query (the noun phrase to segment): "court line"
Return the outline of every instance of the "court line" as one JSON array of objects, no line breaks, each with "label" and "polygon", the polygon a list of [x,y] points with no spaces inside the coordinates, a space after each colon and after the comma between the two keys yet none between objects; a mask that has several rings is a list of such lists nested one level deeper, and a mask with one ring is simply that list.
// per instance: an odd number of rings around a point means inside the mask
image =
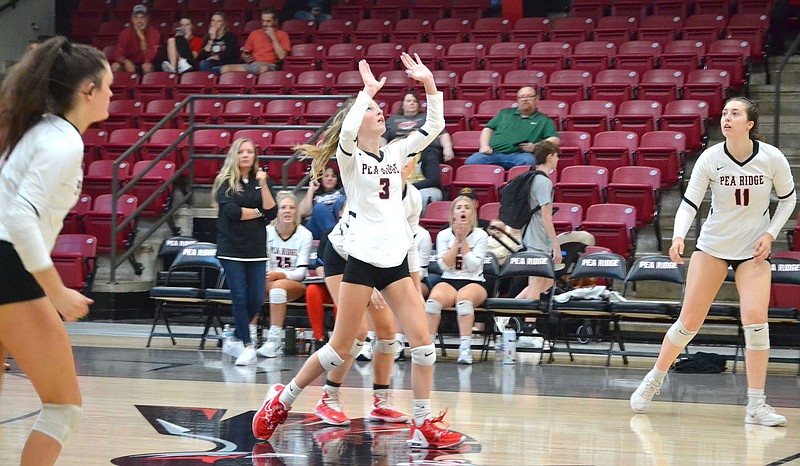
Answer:
[{"label": "court line", "polygon": [[4,420],[0,420],[0,425],[9,424],[15,422],[32,417],[39,414],[41,410],[37,410],[30,413],[20,416],[17,417]]}]

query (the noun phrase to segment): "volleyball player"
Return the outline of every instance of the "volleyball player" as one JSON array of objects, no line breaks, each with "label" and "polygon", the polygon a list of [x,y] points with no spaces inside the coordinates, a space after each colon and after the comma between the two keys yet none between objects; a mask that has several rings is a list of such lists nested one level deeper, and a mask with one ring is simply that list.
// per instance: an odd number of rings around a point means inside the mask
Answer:
[{"label": "volleyball player", "polygon": [[[348,199],[347,215],[351,218],[343,246],[348,257],[339,294],[339,321],[360,323],[374,288],[379,289],[398,318],[409,340],[411,347],[414,418],[410,431],[409,446],[421,448],[444,448],[456,446],[464,441],[465,436],[438,426],[445,414],[431,418],[430,396],[435,349],[425,326],[424,304],[408,272],[407,252],[413,240],[407,221],[403,216],[401,170],[408,159],[428,145],[444,127],[442,95],[436,88],[431,71],[416,57],[403,53],[400,58],[410,78],[423,82],[427,96],[429,118],[420,130],[393,144],[380,148],[380,137],[385,131],[384,114],[373,99],[386,80],[376,80],[366,60],[358,62],[364,88],[352,103],[339,111],[345,115],[338,124],[331,127],[317,150],[309,153],[313,158],[312,170],[316,176],[335,151]],[[252,427],[256,438],[267,440],[285,419],[292,404],[306,386],[324,372],[332,370],[344,363],[344,355],[359,347],[354,345],[358,329],[356,325],[336,325],[329,343],[310,356],[293,380],[286,386],[276,384],[271,387],[263,404],[254,417]]]},{"label": "volleyball player", "polygon": [[[684,301],[679,318],[667,332],[654,368],[648,373],[630,399],[632,410],[637,413],[647,412],[652,399],[659,391],[669,367],[698,332],[725,277],[729,266],[735,271],[735,281],[740,300],[740,313],[744,331],[748,399],[745,423],[769,426],[785,425],[786,419],[765,402],[765,385],[770,346],[767,316],[770,295],[771,267],[768,261],[772,243],[792,213],[796,202],[795,186],[787,159],[780,150],[760,140],[756,135],[758,111],[754,103],[747,98],[735,97],[727,101],[722,112],[720,124],[725,141],[708,148],[698,158],[682,201],[675,216],[673,240],[668,254],[675,263],[683,264],[684,239],[709,186],[711,190],[711,210],[698,236],[688,269]],[[772,219],[769,214],[770,194],[774,190],[779,201]]]},{"label": "volleyball player", "polygon": [[77,425],[82,412],[82,404],[71,346],[62,319],[71,322],[85,316],[92,301],[76,291],[65,287],[49,256],[67,213],[76,203],[81,191],[84,144],[81,135],[91,124],[107,119],[113,78],[109,64],[101,52],[90,46],[71,43],[63,37],[55,37],[44,42],[27,53],[11,70],[0,88],[0,205],[0,303],[0,360],[4,360],[7,350],[32,383],[43,405],[24,446],[20,461],[22,465],[52,465]]}]

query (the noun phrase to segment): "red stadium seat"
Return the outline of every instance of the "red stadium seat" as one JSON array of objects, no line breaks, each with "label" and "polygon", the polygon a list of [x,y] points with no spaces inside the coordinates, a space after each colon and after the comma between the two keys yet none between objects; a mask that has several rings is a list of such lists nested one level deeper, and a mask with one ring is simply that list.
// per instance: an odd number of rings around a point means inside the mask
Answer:
[{"label": "red stadium seat", "polygon": [[547,33],[549,32],[552,26],[550,19],[542,17],[524,17],[516,20],[513,27],[509,33],[509,40],[512,41],[525,43],[527,45],[543,42]]},{"label": "red stadium seat", "polygon": [[371,69],[376,76],[385,71],[392,71],[398,69],[399,58],[405,47],[399,43],[375,43],[368,46],[366,53],[366,57],[369,62]]},{"label": "red stadium seat", "polygon": [[590,206],[586,212],[586,216],[581,225],[581,230],[591,233],[595,238],[596,245],[609,248],[612,252],[620,255],[627,260],[634,256],[636,245],[636,235],[635,231],[636,221],[636,207],[624,204],[599,204]]},{"label": "red stadium seat", "polygon": [[587,71],[595,75],[601,71],[609,69],[616,54],[616,46],[611,42],[604,42],[592,41],[590,42],[581,42],[575,45],[570,60],[571,68],[575,70],[582,70]]},{"label": "red stadium seat", "polygon": [[558,100],[540,100],[537,104],[537,111],[551,118],[554,122],[557,130],[561,131],[564,127],[564,121],[566,118],[570,108],[566,102]]},{"label": "red stadium seat", "polygon": [[503,99],[515,100],[519,89],[526,86],[533,86],[539,94],[547,82],[546,75],[543,71],[531,70],[512,70],[505,73],[502,78],[502,81],[498,87],[498,98]]},{"label": "red stadium seat", "polygon": [[72,207],[64,219],[63,226],[61,230],[61,234],[84,234],[83,215],[91,209],[92,196],[81,194],[78,199],[76,205]]},{"label": "red stadium seat", "polygon": [[381,42],[386,42],[393,29],[393,24],[390,20],[382,19],[365,19],[356,23],[356,29],[350,33],[351,41],[355,43],[366,44]]},{"label": "red stadium seat", "polygon": [[560,202],[553,202],[553,223],[557,234],[578,230],[583,219],[583,209],[579,204]]},{"label": "red stadium seat", "polygon": [[88,128],[83,132],[82,137],[84,144],[84,157],[83,161],[84,169],[88,168],[89,164],[99,158],[100,154],[100,148],[108,141],[109,133],[105,129],[99,128]]},{"label": "red stadium seat", "polygon": [[415,54],[419,55],[421,60],[428,65],[431,70],[437,69],[441,69],[441,63],[444,58],[446,47],[442,44],[430,42],[428,43],[418,43],[410,45],[407,49],[409,55],[414,56]]},{"label": "red stadium seat", "polygon": [[111,85],[111,89],[115,97],[121,99],[132,99],[134,96],[134,89],[140,82],[140,76],[137,74],[124,71],[113,72],[113,84]]},{"label": "red stadium seat", "polygon": [[615,106],[612,102],[604,101],[587,100],[576,102],[572,105],[564,123],[565,129],[571,131],[583,131],[588,133],[593,136],[602,131],[609,131],[611,128],[611,123],[615,114]]},{"label": "red stadium seat", "polygon": [[482,129],[500,110],[513,107],[517,102],[514,100],[483,100],[478,104],[478,108],[473,117],[475,129]]},{"label": "red stadium seat", "polygon": [[[82,192],[92,198],[96,198],[104,194],[108,194],[112,193],[114,170],[114,160],[98,160],[89,165],[87,172],[83,179]],[[130,175],[131,170],[129,162],[122,162],[118,165],[116,186],[119,188],[126,182]]]},{"label": "red stadium seat", "polygon": [[444,192],[448,192],[454,177],[454,172],[453,168],[449,165],[442,163],[440,166],[440,184]]},{"label": "red stadium seat", "polygon": [[402,19],[407,10],[410,6],[410,0],[376,0],[374,5],[371,5],[369,9],[371,18],[389,20],[396,23]]},{"label": "red stadium seat", "polygon": [[612,102],[617,108],[624,102],[633,99],[635,90],[639,83],[639,76],[637,72],[632,70],[617,69],[600,71],[595,77],[590,93],[592,100],[602,100]]},{"label": "red stadium seat", "polygon": [[504,75],[512,71],[519,71],[522,67],[522,63],[527,52],[527,46],[521,42],[499,42],[491,45],[488,53],[484,58],[484,69],[496,71]]},{"label": "red stadium seat", "polygon": [[428,35],[430,42],[437,43],[442,45],[448,47],[456,43],[464,42],[466,36],[469,32],[471,28],[471,24],[469,20],[461,18],[444,18],[434,21],[434,26]]},{"label": "red stadium seat", "polygon": [[570,3],[569,15],[587,18],[597,19],[601,17],[605,14],[605,3],[601,0],[575,0]]},{"label": "red stadium seat", "polygon": [[[117,237],[113,240],[111,234],[112,200],[112,194],[104,194],[95,199],[92,209],[84,215],[85,233],[97,237],[97,252],[105,254],[110,253],[112,241],[116,242],[116,251],[124,251],[132,242],[132,238],[135,231],[135,221],[118,233]],[[129,218],[138,207],[138,199],[134,196],[123,193],[117,201],[117,226]]]},{"label": "red stadium seat", "polygon": [[273,132],[269,130],[251,129],[249,130],[239,130],[234,133],[232,137],[232,141],[242,138],[244,138],[252,140],[257,148],[258,154],[262,155],[266,154],[273,141]]},{"label": "red stadium seat", "polygon": [[[750,59],[756,61],[764,58],[765,53],[764,46],[764,39],[769,26],[769,18],[768,14],[762,13],[749,14],[741,12],[732,16],[729,20],[725,32],[725,38],[749,42],[751,46],[750,53]],[[740,6],[744,2],[739,2]]]},{"label": "red stadium seat", "polygon": [[340,100],[310,100],[307,104],[301,116],[301,118],[305,124],[320,125],[324,123],[340,109],[344,101]]},{"label": "red stadium seat", "polygon": [[486,52],[486,48],[483,44],[475,43],[455,43],[449,46],[442,63],[442,69],[452,71],[462,75],[466,72],[481,69],[483,59]]},{"label": "red stadium seat", "polygon": [[694,15],[709,14],[728,16],[731,10],[731,4],[737,2],[731,2],[727,0],[694,0]]},{"label": "red stadium seat", "polygon": [[[282,168],[286,159],[294,153],[294,147],[301,144],[305,144],[314,134],[314,130],[282,130],[276,132],[274,136],[273,143],[267,153],[271,156],[279,156],[280,158],[271,159],[267,161],[268,173],[273,179],[279,180],[282,175]],[[295,184],[301,180],[305,175],[308,162],[302,162],[294,163],[289,166],[288,179],[288,184]]]},{"label": "red stadium seat", "polygon": [[588,95],[588,91],[592,83],[592,75],[590,72],[578,70],[562,70],[558,71],[554,71],[550,76],[544,90],[544,98],[550,100],[557,100],[572,104],[576,102],[584,100]]},{"label": "red stadium seat", "polygon": [[730,77],[730,85],[732,89],[737,90],[749,84],[749,64],[751,53],[751,46],[749,42],[745,40],[733,39],[725,39],[712,42],[706,55],[706,69],[717,69],[727,71]]},{"label": "red stadium seat", "polygon": [[189,95],[194,94],[210,94],[217,84],[218,76],[216,73],[208,71],[192,71],[180,75],[179,83],[174,91],[174,95],[177,100],[182,100]]},{"label": "red stadium seat", "polygon": [[[165,150],[178,140],[179,137],[183,134],[183,130],[179,129],[160,129],[155,132],[143,146],[141,154],[142,160],[151,160],[157,157]],[[185,152],[188,145],[188,138],[185,138],[163,159],[171,161],[176,164],[182,164],[185,159]]]},{"label": "red stadium seat", "polygon": [[[445,99],[455,98],[458,84],[459,82],[459,76],[456,72],[447,70],[433,70],[432,72],[437,89],[442,90],[445,95]],[[417,83],[418,87],[419,83]]]},{"label": "red stadium seat", "polygon": [[564,70],[567,66],[568,60],[571,55],[572,47],[570,44],[562,42],[537,42],[532,45],[528,54],[525,59],[525,69],[541,71],[548,76],[557,71]]},{"label": "red stadium seat", "polygon": [[661,245],[662,235],[660,225],[660,204],[661,196],[660,192],[661,180],[660,172],[657,168],[642,166],[619,167],[613,172],[611,182],[608,186],[607,196],[609,203],[633,205],[636,209],[636,228],[642,228],[653,222],[656,235],[658,250],[662,249]]},{"label": "red stadium seat", "polygon": [[432,29],[432,23],[430,20],[418,18],[403,18],[396,22],[393,30],[389,35],[390,42],[402,45],[405,49],[414,44],[423,42]]},{"label": "red stadium seat", "polygon": [[721,38],[722,31],[724,30],[727,22],[726,16],[719,13],[709,14],[700,13],[688,16],[685,21],[681,31],[682,39],[686,40],[703,42],[707,46],[712,42]]},{"label": "red stadium seat", "polygon": [[685,74],[681,71],[673,69],[656,69],[645,72],[639,85],[639,90],[638,95],[639,99],[658,101],[663,106],[670,102],[678,99],[683,88],[685,80]]},{"label": "red stadium seat", "polygon": [[665,15],[684,18],[688,16],[688,10],[690,3],[685,0],[654,0],[652,4],[652,15]]},{"label": "red stadium seat", "polygon": [[352,32],[355,28],[355,24],[352,20],[340,18],[333,18],[319,23],[317,30],[312,32],[313,43],[319,45],[326,47],[335,44],[344,43],[348,41]]},{"label": "red stadium seat", "polygon": [[241,99],[239,100],[231,100],[226,103],[223,111],[219,116],[217,121],[221,124],[234,124],[249,125],[258,124],[259,120],[264,108],[264,102],[257,100],[247,100]]},{"label": "red stadium seat", "polygon": [[674,69],[680,71],[687,76],[690,72],[699,68],[706,53],[706,47],[702,41],[692,40],[678,40],[667,43],[664,47],[660,60],[660,69]]},{"label": "red stadium seat", "polygon": [[177,87],[178,83],[178,75],[174,73],[154,71],[146,74],[142,77],[140,84],[134,86],[134,98],[145,104],[151,100],[160,99],[172,98],[171,91]]},{"label": "red stadium seat", "polygon": [[277,95],[284,94],[288,94],[294,81],[295,76],[292,72],[277,71],[267,71],[260,74],[252,88],[252,93],[257,94],[273,94]]},{"label": "red stadium seat", "polygon": [[[280,29],[288,34],[292,44],[303,44],[308,42],[311,35],[315,33],[317,26],[316,22],[312,20],[298,19],[288,19],[290,20],[283,21]],[[257,21],[256,29],[261,27],[260,18],[252,21]]]},{"label": "red stadium seat", "polygon": [[633,156],[635,151],[638,146],[638,137],[636,133],[627,131],[606,131],[598,133],[594,136],[592,146],[589,150],[587,160],[590,165],[603,166],[607,168],[611,174],[616,169],[623,166],[629,166],[633,164]]},{"label": "red stadium seat", "polygon": [[[338,74],[336,81],[331,87],[331,94],[350,95],[354,95],[363,89],[363,81],[360,74],[360,71],[355,70],[353,71],[345,71]],[[371,61],[369,66],[373,69]]]},{"label": "red stadium seat", "polygon": [[177,124],[179,129],[185,129],[192,123],[191,118],[194,117],[194,124],[212,124],[216,122],[217,118],[221,113],[224,107],[223,102],[218,100],[195,100],[178,114],[178,119]]},{"label": "red stadium seat", "polygon": [[[144,136],[145,132],[144,130],[133,128],[123,128],[112,131],[109,137],[109,141],[102,146],[100,150],[101,159],[108,160],[114,160],[122,155]],[[134,153],[128,160],[129,161],[138,159],[138,154]]]},{"label": "red stadium seat", "polygon": [[[173,99],[157,99],[149,102],[143,114],[139,116],[139,127],[146,129],[150,129],[157,124],[176,108],[180,105],[180,101]],[[168,120],[162,128],[175,128],[176,118]]]},{"label": "red stadium seat", "polygon": [[661,53],[662,46],[658,42],[647,40],[637,40],[635,41],[628,41],[619,45],[615,61],[617,69],[636,71],[640,77],[646,72],[655,68]]},{"label": "red stadium seat", "polygon": [[591,143],[591,134],[581,131],[560,131],[559,133],[561,154],[559,158],[558,169],[563,169],[570,166],[586,164],[586,159]]},{"label": "red stadium seat", "polygon": [[475,107],[472,101],[456,99],[444,100],[444,116],[446,123],[445,129],[451,134],[458,131],[472,130],[472,119]]},{"label": "red stadium seat", "polygon": [[362,5],[358,5],[358,2],[352,2],[356,4],[351,4],[342,2],[338,2],[333,7],[331,11],[332,15],[338,18],[351,21],[357,24],[365,18],[365,9]]},{"label": "red stadium seat", "polygon": [[315,71],[320,69],[319,64],[324,55],[325,51],[324,47],[319,44],[310,44],[301,43],[293,45],[290,54],[284,58],[282,70],[285,72],[291,72],[297,74],[307,71]]},{"label": "red stadium seat", "polygon": [[231,142],[231,135],[230,130],[218,129],[195,130],[194,137],[194,153],[206,155],[219,155],[220,157],[216,159],[194,159],[194,182],[202,184],[211,184],[222,166],[224,157],[220,156],[228,150]]},{"label": "red stadium seat", "polygon": [[471,155],[479,150],[480,146],[480,135],[481,131],[461,131],[452,133],[451,135],[455,157],[449,164],[455,169],[462,165],[465,160]]},{"label": "red stadium seat", "polygon": [[[135,163],[133,170],[132,178],[144,172],[144,176],[136,183],[130,189],[129,193],[139,199],[142,204],[159,189],[174,175],[176,169],[175,162],[164,160],[155,163],[155,165],[148,169],[148,166],[154,162],[146,160]],[[159,217],[166,213],[171,206],[172,196],[172,187],[170,184],[169,187],[158,194],[150,204],[141,211],[140,215],[148,217]]]},{"label": "red stadium seat", "polygon": [[66,234],[62,233],[57,236],[51,255],[52,261],[62,280],[63,284],[67,287],[83,293],[89,292],[96,272],[97,240],[94,236],[82,234]]},{"label": "red stadium seat", "polygon": [[304,102],[299,100],[292,100],[283,99],[279,100],[273,100],[266,103],[261,119],[262,124],[283,125],[293,125],[297,124],[305,106]]},{"label": "red stadium seat", "polygon": [[459,99],[470,100],[473,102],[479,102],[496,99],[498,88],[500,84],[501,76],[499,72],[488,70],[475,70],[473,71],[468,71],[463,74],[456,90],[456,97]]},{"label": "red stadium seat", "polygon": [[635,132],[640,138],[644,133],[658,130],[658,123],[662,114],[663,107],[658,101],[640,100],[630,100],[622,103],[618,109],[614,121],[614,129],[620,131],[628,131]]},{"label": "red stadium seat", "polygon": [[478,218],[482,220],[489,221],[499,218],[500,202],[489,202],[491,203],[486,203],[480,206],[478,213]]},{"label": "red stadium seat", "polygon": [[408,18],[414,18],[427,19],[432,22],[445,17],[445,11],[453,2],[446,0],[427,0],[424,2],[415,2],[408,10]]},{"label": "red stadium seat", "polygon": [[214,87],[214,93],[221,94],[244,94],[249,93],[255,84],[257,75],[254,73],[239,71],[234,71],[221,74],[217,83]]},{"label": "red stadium seat", "polygon": [[450,16],[454,18],[463,18],[474,22],[486,16],[486,11],[490,6],[489,0],[459,0],[458,2],[454,2],[450,7]]},{"label": "red stadium seat", "polygon": [[144,108],[141,101],[130,99],[124,99],[120,100],[112,100],[108,107],[109,116],[106,120],[99,123],[102,128],[108,131],[124,128],[135,128],[139,126],[139,119],[143,112]]},{"label": "red stadium seat", "polygon": [[[492,17],[481,17],[475,21],[469,34],[469,41],[482,44],[487,47],[494,44],[503,42],[506,36],[511,30],[511,23],[508,19]],[[454,16],[454,18],[465,18],[462,16]]]},{"label": "red stadium seat", "polygon": [[706,101],[698,100],[681,100],[671,102],[667,104],[662,115],[660,129],[670,131],[680,131],[684,133],[687,139],[687,148],[690,150],[696,150],[704,147],[707,140],[707,131],[706,126],[709,115],[709,105]]},{"label": "red stadium seat", "polygon": [[638,20],[636,16],[626,15],[610,16],[600,17],[592,34],[593,40],[601,42],[612,42],[616,47],[622,43],[630,40],[638,25]]},{"label": "red stadium seat", "polygon": [[426,229],[431,234],[431,238],[434,244],[435,244],[437,234],[443,229],[449,227],[450,217],[451,201],[436,201],[428,204],[425,210],[424,216],[419,219],[419,225]]},{"label": "red stadium seat", "polygon": [[291,94],[304,95],[310,95],[327,94],[334,83],[335,79],[335,74],[327,71],[304,71],[298,75],[295,83],[291,89]]},{"label": "red stadium seat", "polygon": [[588,41],[595,24],[594,19],[588,17],[572,16],[559,18],[555,20],[549,34],[550,41],[568,43],[572,47],[581,42]]},{"label": "red stadium seat", "polygon": [[684,17],[679,15],[655,15],[646,16],[642,18],[637,28],[637,37],[639,41],[646,41],[657,42],[663,45],[676,39],[678,33],[682,27]]},{"label": "red stadium seat", "polygon": [[647,166],[657,168],[661,175],[661,189],[668,189],[682,182],[684,174],[685,166],[686,136],[682,133],[674,131],[655,131],[643,135],[634,157],[637,166]]},{"label": "red stadium seat", "polygon": [[476,195],[479,205],[489,202],[495,202],[499,201],[499,188],[503,185],[505,178],[505,170],[501,167],[493,165],[486,165],[474,164],[460,166],[456,171],[456,175],[451,187],[451,198],[455,198],[459,189],[466,187],[472,188]]},{"label": "red stadium seat", "polygon": [[357,62],[364,58],[366,49],[362,44],[345,43],[343,44],[334,44],[329,46],[326,54],[321,61],[323,70],[336,73],[358,69]]},{"label": "red stadium seat", "polygon": [[586,165],[577,165],[567,167],[560,171],[560,177],[558,182],[555,186],[555,202],[568,202],[578,204],[583,208],[584,212],[592,205],[605,203],[606,188],[609,180],[609,172],[605,167]]}]

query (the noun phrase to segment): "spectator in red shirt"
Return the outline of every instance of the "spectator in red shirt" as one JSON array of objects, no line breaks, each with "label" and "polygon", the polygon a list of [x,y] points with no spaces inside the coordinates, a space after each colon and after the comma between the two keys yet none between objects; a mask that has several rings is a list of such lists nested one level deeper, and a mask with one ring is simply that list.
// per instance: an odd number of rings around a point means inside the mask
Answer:
[{"label": "spectator in red shirt", "polygon": [[132,7],[131,26],[122,30],[119,36],[115,51],[115,62],[111,64],[112,71],[140,72],[144,74],[153,71],[153,63],[158,53],[161,43],[161,35],[157,29],[149,25],[149,17],[147,7],[141,4]]},{"label": "spectator in red shirt", "polygon": [[262,10],[261,17],[262,29],[253,30],[249,35],[242,50],[243,64],[224,65],[220,72],[243,71],[259,74],[277,69],[277,64],[287,56],[291,48],[291,44],[287,33],[278,29],[275,11],[269,8]]},{"label": "spectator in red shirt", "polygon": [[175,36],[168,38],[166,43],[159,57],[163,60],[161,64],[162,71],[183,73],[191,70],[197,67],[197,59],[203,46],[203,40],[199,37],[193,35],[193,30],[194,26],[191,18],[187,16],[181,16]]}]

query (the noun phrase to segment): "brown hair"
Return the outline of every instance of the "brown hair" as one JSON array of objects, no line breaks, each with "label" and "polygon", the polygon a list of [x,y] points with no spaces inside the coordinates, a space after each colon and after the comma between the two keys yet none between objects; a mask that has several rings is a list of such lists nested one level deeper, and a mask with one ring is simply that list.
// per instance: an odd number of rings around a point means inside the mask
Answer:
[{"label": "brown hair", "polygon": [[561,151],[559,146],[552,142],[547,140],[541,140],[534,145],[533,151],[536,161],[536,165],[545,164],[549,155],[554,153],[560,155]]},{"label": "brown hair", "polygon": [[22,138],[26,131],[38,122],[44,113],[63,114],[72,108],[80,86],[89,80],[99,89],[102,84],[102,77],[108,65],[108,61],[101,51],[91,46],[82,44],[72,44],[66,37],[58,36],[45,41],[25,54],[19,63],[13,66],[0,88],[0,154],[8,154]]},{"label": "brown hair", "polygon": [[322,139],[317,145],[305,144],[293,147],[293,150],[303,152],[305,157],[312,158],[310,175],[312,179],[320,179],[330,160],[335,154],[339,143],[339,139],[344,118],[352,107],[355,100],[351,97],[342,105],[335,115],[330,125],[326,131]]}]

